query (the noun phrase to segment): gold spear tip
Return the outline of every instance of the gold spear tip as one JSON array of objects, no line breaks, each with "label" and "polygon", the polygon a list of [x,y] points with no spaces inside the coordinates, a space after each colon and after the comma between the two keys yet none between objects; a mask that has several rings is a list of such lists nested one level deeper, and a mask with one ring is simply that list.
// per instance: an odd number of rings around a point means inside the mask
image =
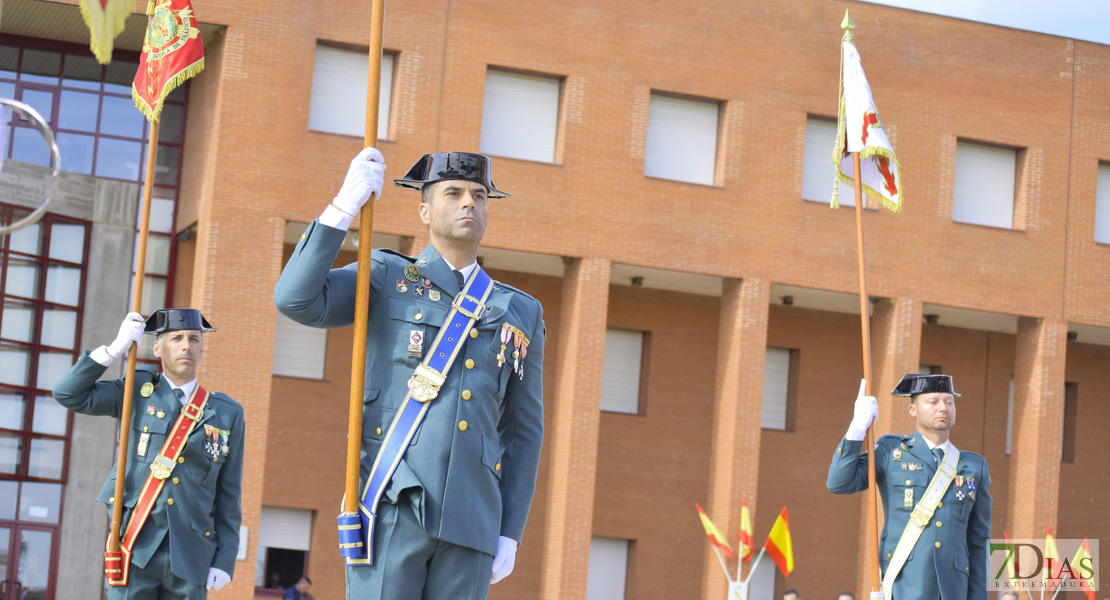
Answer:
[{"label": "gold spear tip", "polygon": [[850,31],[856,27],[854,20],[850,17],[850,10],[846,9],[844,18],[841,24],[841,28],[846,31]]}]

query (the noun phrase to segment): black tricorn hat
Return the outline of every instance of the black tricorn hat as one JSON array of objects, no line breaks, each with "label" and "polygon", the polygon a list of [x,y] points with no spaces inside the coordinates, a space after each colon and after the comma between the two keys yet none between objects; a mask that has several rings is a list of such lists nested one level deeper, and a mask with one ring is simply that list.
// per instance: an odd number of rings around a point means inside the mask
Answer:
[{"label": "black tricorn hat", "polygon": [[488,198],[505,198],[511,195],[496,188],[493,184],[490,172],[490,159],[484,155],[464,152],[442,152],[433,154],[427,154],[420,158],[404,177],[393,180],[398,187],[420,190],[427,184],[445,180],[463,180],[475,182],[486,186]]},{"label": "black tricorn hat", "polygon": [[179,309],[172,308],[156,310],[145,322],[145,334],[158,334],[171,331],[190,330],[198,330],[205,333],[217,331],[215,327],[211,326],[198,309]]},{"label": "black tricorn hat", "polygon": [[946,393],[956,397],[961,395],[955,392],[951,376],[945,375],[932,375],[906,374],[896,387],[890,394],[894,396],[912,396],[924,393]]}]

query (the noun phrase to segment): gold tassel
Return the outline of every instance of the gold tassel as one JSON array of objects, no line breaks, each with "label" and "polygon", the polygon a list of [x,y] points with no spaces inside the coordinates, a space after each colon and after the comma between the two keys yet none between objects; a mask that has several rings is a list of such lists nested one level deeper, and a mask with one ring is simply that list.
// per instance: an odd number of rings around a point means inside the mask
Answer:
[{"label": "gold tassel", "polygon": [[154,0],[149,0],[147,5],[146,14],[152,17],[155,11],[156,5]]}]

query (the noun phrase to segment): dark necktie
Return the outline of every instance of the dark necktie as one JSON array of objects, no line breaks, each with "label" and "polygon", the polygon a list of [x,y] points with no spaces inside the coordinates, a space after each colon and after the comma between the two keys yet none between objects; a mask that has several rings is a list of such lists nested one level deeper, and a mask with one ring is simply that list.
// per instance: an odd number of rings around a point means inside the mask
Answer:
[{"label": "dark necktie", "polygon": [[942,462],[945,453],[943,449],[938,447],[931,450],[931,454],[932,453],[938,465]]},{"label": "dark necktie", "polygon": [[464,278],[462,273],[458,270],[454,270],[453,272],[460,288],[463,288],[464,284]]},{"label": "dark necktie", "polygon": [[179,388],[174,388],[173,392],[179,403],[183,403],[185,394],[183,390]]}]

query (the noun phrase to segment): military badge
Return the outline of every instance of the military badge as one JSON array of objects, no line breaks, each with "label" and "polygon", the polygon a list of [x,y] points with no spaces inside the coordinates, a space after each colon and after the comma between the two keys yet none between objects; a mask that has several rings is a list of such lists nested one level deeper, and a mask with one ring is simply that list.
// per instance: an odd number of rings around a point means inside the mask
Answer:
[{"label": "military badge", "polygon": [[417,266],[409,264],[404,269],[404,277],[409,281],[415,283],[421,280],[420,270]]},{"label": "military badge", "polygon": [[220,455],[226,458],[229,454],[229,439],[230,431],[226,430],[220,430],[219,434],[220,440]]},{"label": "military badge", "polygon": [[503,323],[500,334],[501,346],[497,358],[499,368],[506,362],[505,353],[509,343],[512,343],[514,350],[512,354],[513,362],[513,372],[518,374],[519,378],[523,380],[523,360],[526,356],[527,348],[530,342],[522,331],[508,323]]},{"label": "military badge", "polygon": [[431,288],[433,285],[430,279],[429,279],[425,277],[421,279],[421,285],[426,288]]},{"label": "military badge", "polygon": [[147,414],[150,416],[154,416],[156,412],[156,407],[152,405],[148,405],[147,409]]},{"label": "military badge", "polygon": [[441,297],[441,293],[439,290],[431,289],[428,294],[429,298],[434,302],[440,301]]},{"label": "military badge", "polygon": [[147,454],[149,446],[150,434],[145,432],[141,433],[137,444],[136,453],[138,457],[145,457]]},{"label": "military badge", "polygon": [[974,492],[975,488],[974,482],[974,478],[970,477],[966,477],[967,483],[967,487],[970,492]]},{"label": "military badge", "polygon": [[423,297],[426,288],[420,285],[416,285],[413,287],[414,295],[417,297]]},{"label": "military badge", "polygon": [[166,414],[164,410],[158,409],[155,416],[159,419],[165,418]]},{"label": "military badge", "polygon": [[963,501],[965,497],[963,491],[961,490],[957,490],[957,496],[958,500]]},{"label": "military badge", "polygon": [[955,483],[957,487],[957,488],[962,486],[964,480],[963,476],[959,475],[958,474],[955,478]]},{"label": "military badge", "polygon": [[418,359],[422,358],[423,332],[419,330],[410,330],[410,336],[408,348],[408,357]]},{"label": "military badge", "polygon": [[967,497],[968,495],[968,498],[974,501],[976,496],[975,491],[969,491]]},{"label": "military badge", "polygon": [[421,257],[418,261],[419,264],[427,264],[427,258],[425,257]]},{"label": "military badge", "polygon": [[400,293],[404,294],[408,291],[408,287],[405,280],[397,280],[396,285],[396,290]]},{"label": "military badge", "polygon": [[914,489],[906,489],[904,493],[904,507],[912,508],[914,504]]},{"label": "military badge", "polygon": [[905,443],[901,443],[900,446],[902,450],[906,451],[910,451],[910,449]]},{"label": "military badge", "polygon": [[213,461],[217,460],[220,454],[219,444],[221,431],[217,428],[211,425],[205,424],[205,440],[204,451]]},{"label": "military badge", "polygon": [[140,392],[141,397],[150,397],[154,390],[154,386],[151,382],[147,382],[141,387]]},{"label": "military badge", "polygon": [[900,449],[894,449],[892,452],[892,459],[897,462],[901,462],[902,454]]}]

